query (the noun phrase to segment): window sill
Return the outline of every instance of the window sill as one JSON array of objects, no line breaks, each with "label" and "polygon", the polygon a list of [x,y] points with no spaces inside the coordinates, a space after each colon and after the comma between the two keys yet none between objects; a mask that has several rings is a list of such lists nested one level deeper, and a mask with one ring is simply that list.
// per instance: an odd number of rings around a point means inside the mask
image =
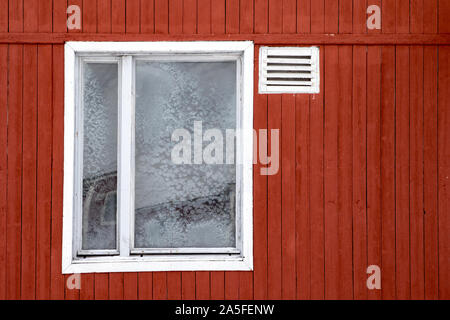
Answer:
[{"label": "window sill", "polygon": [[138,272],[161,271],[249,271],[253,270],[253,264],[251,259],[237,255],[221,254],[219,255],[183,255],[169,256],[165,255],[149,256],[136,256],[122,257],[118,256],[110,257],[87,257],[74,260],[68,265],[63,265],[62,274],[85,273],[112,272]]}]

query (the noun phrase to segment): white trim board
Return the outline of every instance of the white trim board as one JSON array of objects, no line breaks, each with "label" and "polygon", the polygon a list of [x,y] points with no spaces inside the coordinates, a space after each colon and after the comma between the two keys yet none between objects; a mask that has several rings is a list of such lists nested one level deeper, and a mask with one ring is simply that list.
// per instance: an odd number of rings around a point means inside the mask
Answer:
[{"label": "white trim board", "polygon": [[[64,183],[63,206],[63,238],[62,269],[64,273],[162,271],[253,270],[253,249],[252,174],[253,138],[251,134],[242,134],[236,143],[238,155],[236,188],[238,193],[236,207],[240,212],[236,228],[237,248],[226,254],[221,250],[190,250],[181,250],[176,254],[167,254],[168,250],[151,254],[154,250],[140,251],[133,248],[133,239],[134,189],[134,165],[132,160],[134,151],[134,88],[133,59],[145,56],[156,59],[181,61],[184,57],[190,61],[213,61],[234,60],[238,61],[237,76],[239,80],[237,91],[237,128],[244,132],[253,132],[253,41],[199,41],[197,42],[67,42],[65,46],[65,96],[64,119]],[[80,102],[76,87],[81,77],[78,66],[80,59],[91,61],[91,57],[96,61],[118,59],[119,77],[119,117],[118,198],[118,244],[119,254],[105,250],[96,252],[91,250],[83,251],[80,247],[79,225],[80,207],[79,181],[80,169],[75,167],[79,162],[77,147],[77,139],[81,139],[82,132],[76,132]],[[87,253],[82,258],[78,253]]]}]

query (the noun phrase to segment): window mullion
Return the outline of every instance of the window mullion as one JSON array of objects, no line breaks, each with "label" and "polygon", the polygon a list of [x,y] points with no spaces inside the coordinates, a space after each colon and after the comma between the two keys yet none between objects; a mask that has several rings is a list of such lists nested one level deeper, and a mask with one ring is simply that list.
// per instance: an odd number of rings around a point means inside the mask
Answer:
[{"label": "window mullion", "polygon": [[129,256],[131,244],[131,221],[133,204],[132,200],[133,188],[133,182],[132,149],[134,102],[132,89],[133,87],[132,56],[123,56],[121,60],[120,102],[119,107],[119,130],[118,134],[119,140],[119,151],[118,160],[119,164],[118,181],[118,202],[119,224],[119,236],[120,256]]}]

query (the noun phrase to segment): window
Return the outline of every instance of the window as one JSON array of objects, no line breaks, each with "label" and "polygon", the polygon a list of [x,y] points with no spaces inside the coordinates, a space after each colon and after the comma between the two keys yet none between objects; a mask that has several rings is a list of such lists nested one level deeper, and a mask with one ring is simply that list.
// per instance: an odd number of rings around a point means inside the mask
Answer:
[{"label": "window", "polygon": [[65,47],[65,133],[63,248],[63,273],[192,270],[252,270],[252,237],[253,69],[253,44],[247,41],[231,42],[68,42]]}]

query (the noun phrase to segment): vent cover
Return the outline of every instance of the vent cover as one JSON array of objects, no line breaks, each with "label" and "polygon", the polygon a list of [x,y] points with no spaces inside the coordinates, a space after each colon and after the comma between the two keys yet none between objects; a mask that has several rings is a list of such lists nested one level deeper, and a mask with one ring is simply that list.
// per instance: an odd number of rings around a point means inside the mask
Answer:
[{"label": "vent cover", "polygon": [[320,89],[319,54],[319,48],[315,47],[261,47],[259,61],[259,93],[319,93]]}]

